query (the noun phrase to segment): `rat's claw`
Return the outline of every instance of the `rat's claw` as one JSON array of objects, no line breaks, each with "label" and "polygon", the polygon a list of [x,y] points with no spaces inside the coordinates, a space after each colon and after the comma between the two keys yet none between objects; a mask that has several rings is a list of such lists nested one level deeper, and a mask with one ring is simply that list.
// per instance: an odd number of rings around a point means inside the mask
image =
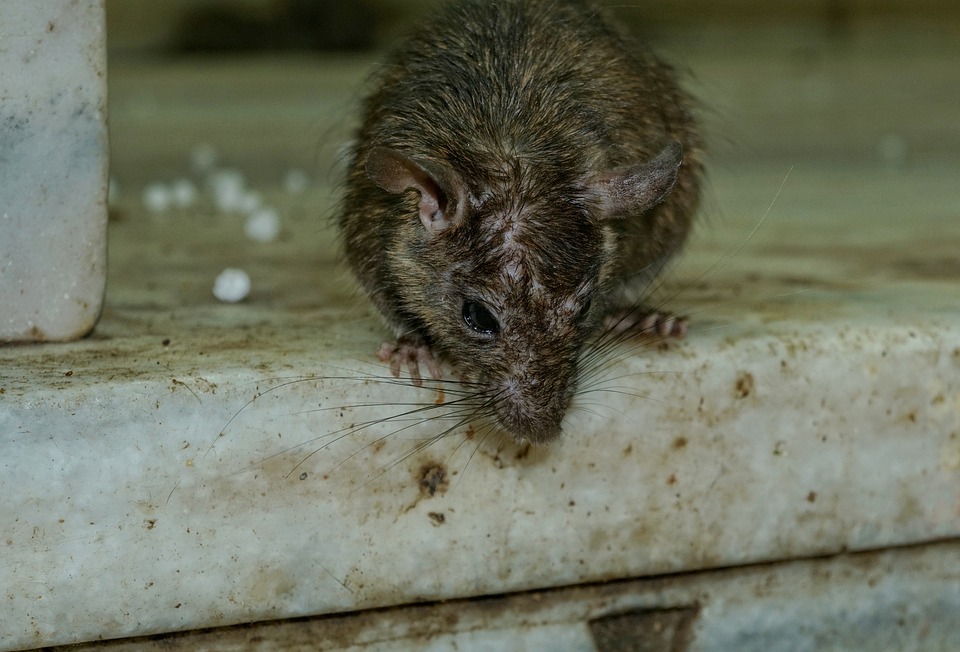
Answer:
[{"label": "rat's claw", "polygon": [[689,326],[689,319],[682,317],[678,317],[671,314],[657,324],[657,333],[666,337],[685,337]]},{"label": "rat's claw", "polygon": [[422,385],[422,377],[420,371],[420,363],[424,365],[432,378],[439,381],[443,375],[438,362],[431,349],[418,339],[401,338],[394,342],[384,342],[380,347],[377,353],[378,358],[384,362],[389,362],[391,373],[395,378],[399,378],[401,367],[405,365],[410,376],[412,384],[418,387]]},{"label": "rat's claw", "polygon": [[437,359],[429,348],[424,346],[420,350],[420,361],[425,364],[431,376],[435,380],[440,380],[442,377],[442,371]]},{"label": "rat's claw", "polygon": [[399,355],[398,346],[396,342],[383,342],[378,350],[377,355],[378,359],[384,362],[389,362],[389,366],[391,373],[395,378],[399,378],[401,360]]},{"label": "rat's claw", "polygon": [[610,315],[605,323],[608,329],[618,333],[655,334],[664,337],[685,337],[689,327],[689,320],[684,317],[679,317],[671,313],[658,311],[641,312],[638,319],[636,310],[630,310]]},{"label": "rat's claw", "polygon": [[409,352],[406,360],[408,372],[411,378],[411,381],[414,386],[420,387],[422,384],[422,378],[419,371],[419,367],[418,354],[415,352]]}]

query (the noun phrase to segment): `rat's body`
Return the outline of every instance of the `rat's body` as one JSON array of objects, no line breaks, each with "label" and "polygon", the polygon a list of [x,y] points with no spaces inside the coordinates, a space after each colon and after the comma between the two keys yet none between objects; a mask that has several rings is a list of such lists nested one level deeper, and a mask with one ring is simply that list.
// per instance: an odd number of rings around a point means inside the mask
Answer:
[{"label": "rat's body", "polygon": [[687,97],[678,89],[673,71],[608,23],[602,11],[587,2],[548,0],[455,0],[425,19],[418,34],[384,64],[375,92],[367,99],[351,165],[340,223],[348,262],[399,340],[383,350],[398,370],[401,359],[431,362],[433,353],[451,361],[470,380],[477,384],[483,411],[516,438],[542,444],[556,438],[577,382],[577,361],[587,341],[611,314],[638,300],[687,235],[698,201],[702,149]]}]

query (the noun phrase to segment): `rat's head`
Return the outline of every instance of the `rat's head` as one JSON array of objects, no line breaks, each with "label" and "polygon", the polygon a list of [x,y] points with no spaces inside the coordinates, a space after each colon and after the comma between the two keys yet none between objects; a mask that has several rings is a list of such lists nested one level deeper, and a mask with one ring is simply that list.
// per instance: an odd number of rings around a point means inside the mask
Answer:
[{"label": "rat's head", "polygon": [[653,161],[571,179],[565,174],[533,174],[521,165],[503,166],[496,172],[455,169],[450,163],[407,155],[391,148],[375,147],[366,155],[366,173],[380,188],[403,198],[409,210],[400,218],[388,256],[399,296],[399,311],[471,381],[479,384],[481,410],[519,441],[545,444],[557,438],[577,384],[577,362],[585,343],[602,317],[618,251],[615,220],[641,214],[661,201],[674,184],[681,157],[680,145],[671,144]]}]

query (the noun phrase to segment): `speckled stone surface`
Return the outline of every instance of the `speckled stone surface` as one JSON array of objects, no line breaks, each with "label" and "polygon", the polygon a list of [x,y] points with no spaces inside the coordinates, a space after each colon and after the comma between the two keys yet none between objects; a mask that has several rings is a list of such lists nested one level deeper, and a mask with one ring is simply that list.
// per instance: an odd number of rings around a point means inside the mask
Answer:
[{"label": "speckled stone surface", "polygon": [[92,329],[102,309],[106,277],[107,167],[105,11],[102,0],[37,0],[26,3],[0,2],[0,224],[0,341],[58,341],[80,338]]},{"label": "speckled stone surface", "polygon": [[[687,339],[668,343],[625,342],[572,411],[565,440],[545,450],[520,449],[464,425],[420,448],[455,421],[455,390],[390,381],[373,354],[385,333],[338,264],[332,234],[320,217],[334,201],[325,184],[294,198],[265,181],[260,188],[284,218],[281,238],[267,245],[245,241],[241,221],[203,207],[162,215],[146,215],[134,191],[116,206],[111,231],[110,287],[103,319],[91,339],[56,346],[0,348],[1,649],[108,638],[791,559],[960,537],[960,295],[956,288],[960,228],[955,159],[841,162],[772,155],[762,159],[715,164],[703,227],[657,296],[694,321]],[[226,266],[243,266],[254,281],[250,297],[238,305],[218,304],[211,294],[213,279]],[[278,129],[290,129],[306,111],[290,110]],[[258,105],[240,105],[232,115],[242,124]],[[121,134],[139,115],[130,106],[118,125]],[[140,82],[162,90],[163,72]],[[133,138],[119,159],[137,160]],[[229,120],[211,111],[207,124]],[[771,211],[768,206],[792,167]],[[229,70],[215,79],[241,79]]]},{"label": "speckled stone surface", "polygon": [[[2,639],[5,647],[144,633],[751,563],[960,536],[960,299],[950,279],[923,265],[921,274],[887,273],[916,266],[911,238],[929,239],[934,218],[918,216],[906,228],[895,206],[872,203],[870,243],[842,236],[856,225],[805,208],[825,191],[823,175],[794,170],[791,193],[740,253],[713,272],[674,273],[674,301],[696,320],[688,339],[662,346],[625,346],[610,363],[600,392],[582,396],[563,443],[540,451],[472,438],[466,426],[417,453],[417,445],[449,424],[437,390],[387,381],[373,354],[384,331],[359,301],[350,298],[329,246],[311,244],[312,220],[289,221],[286,240],[255,251],[229,219],[165,218],[163,222],[121,220],[112,231],[116,280],[102,326],[86,341],[52,347],[0,349],[4,551],[0,583],[6,587]],[[255,289],[244,305],[217,305],[209,290],[223,256],[202,256],[213,249],[248,258]],[[685,266],[707,270],[751,225],[729,221],[717,242],[694,245]],[[924,246],[924,260],[941,260],[960,243],[956,220]],[[418,407],[439,419],[418,423],[399,419],[359,430],[357,425]],[[769,185],[767,173],[755,173],[749,186]],[[164,255],[143,257],[142,241]],[[440,469],[446,478],[433,486],[430,477]]]}]

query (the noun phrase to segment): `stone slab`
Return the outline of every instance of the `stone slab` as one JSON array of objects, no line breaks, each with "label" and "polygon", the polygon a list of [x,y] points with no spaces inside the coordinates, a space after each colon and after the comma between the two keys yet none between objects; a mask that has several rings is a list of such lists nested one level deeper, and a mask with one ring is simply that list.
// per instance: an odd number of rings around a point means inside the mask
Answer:
[{"label": "stone slab", "polygon": [[[0,643],[4,649],[153,633],[748,564],[895,546],[960,536],[960,306],[949,253],[960,248],[960,220],[945,220],[957,207],[930,194],[931,206],[902,221],[902,206],[884,194],[884,177],[796,168],[771,217],[747,239],[779,181],[777,172],[737,170],[742,186],[719,172],[717,198],[725,228],[705,227],[661,295],[695,320],[689,338],[674,343],[625,342],[572,410],[566,439],[547,449],[521,449],[459,421],[455,386],[417,388],[391,379],[373,355],[384,333],[337,264],[334,243],[318,237],[316,217],[297,208],[331,201],[326,189],[294,200],[266,194],[288,217],[285,237],[269,246],[245,241],[237,219],[194,212],[119,221],[112,230],[112,297],[98,332],[85,341],[48,348],[0,348],[0,489],[4,544],[0,584],[6,588]],[[213,278],[227,261],[244,261],[255,286],[244,304],[218,305],[210,294]],[[868,186],[850,200],[865,208],[838,221],[826,197],[857,184]],[[943,188],[948,171],[921,170],[905,180],[917,189]],[[747,188],[767,188],[761,202]]]}]

